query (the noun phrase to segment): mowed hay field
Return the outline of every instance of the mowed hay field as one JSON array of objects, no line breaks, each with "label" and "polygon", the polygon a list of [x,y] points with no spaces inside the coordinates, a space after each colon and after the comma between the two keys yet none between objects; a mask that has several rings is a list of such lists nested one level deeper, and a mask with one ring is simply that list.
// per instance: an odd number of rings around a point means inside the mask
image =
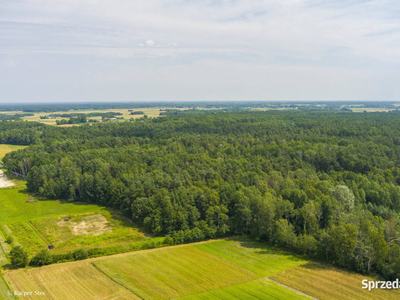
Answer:
[{"label": "mowed hay field", "polygon": [[76,300],[101,299],[140,299],[123,287],[116,283],[108,277],[100,272],[92,265],[87,263],[53,265],[42,268],[15,271],[7,273],[7,277],[12,283],[14,291],[40,291],[46,295],[38,296],[33,295],[23,297],[23,299],[72,299]]},{"label": "mowed hay field", "polygon": [[31,299],[181,299],[308,299],[312,296],[321,299],[399,299],[399,291],[376,290],[369,292],[361,289],[361,280],[365,277],[317,263],[312,263],[282,251],[278,251],[255,242],[234,239],[234,240],[212,241],[147,250],[79,261],[21,270],[10,270],[5,272],[5,278],[10,282],[12,289],[24,291],[36,290],[44,292],[46,296],[33,296],[23,298]]},{"label": "mowed hay field", "polygon": [[229,261],[237,265],[258,275],[257,278],[265,277],[307,262],[307,261],[297,256],[269,247],[264,244],[251,241],[237,241],[233,242],[221,241],[220,242],[208,243],[196,246],[197,248],[214,255]]},{"label": "mowed hay field", "polygon": [[105,259],[92,263],[103,272],[122,285],[140,297],[146,299],[169,299],[219,288],[234,284],[253,280],[257,277],[256,274],[243,269],[236,265],[200,250],[194,247],[182,247],[156,251],[117,258]]},{"label": "mowed hay field", "polygon": [[[124,296],[115,296],[120,291],[115,289],[115,284],[132,294],[131,299],[138,297],[144,299],[169,299],[192,295],[192,299],[204,299],[204,297],[215,299],[214,294],[207,295],[202,293],[213,291],[218,294],[227,294],[246,290],[251,300],[258,294],[279,295],[291,295],[292,299],[305,299],[299,294],[269,281],[257,281],[264,276],[255,273],[228,260],[202,250],[198,247],[207,244],[215,244],[221,246],[231,245],[238,252],[241,248],[244,253],[261,251],[264,258],[267,262],[272,254],[274,261],[278,260],[275,253],[269,253],[268,249],[258,247],[258,243],[252,243],[241,244],[240,241],[205,242],[192,245],[176,246],[122,254],[105,258],[99,258],[23,270],[7,271],[6,276],[15,290],[31,290],[37,289],[56,299],[81,299],[66,294],[68,290],[82,290],[90,283],[94,286],[108,285],[107,277],[112,283],[109,291],[99,287],[93,295],[85,294],[85,299],[110,299],[112,293],[118,300]],[[279,257],[283,266],[288,260],[292,262],[293,256],[281,253]],[[278,270],[275,265],[268,273],[273,273]],[[37,296],[26,299],[44,299]],[[297,260],[297,265],[306,261]],[[248,245],[252,247],[251,250],[247,249]],[[54,294],[60,289],[60,294]],[[242,282],[248,285],[241,286]],[[219,290],[230,287],[231,289]]]},{"label": "mowed hay field", "polygon": [[11,293],[11,292],[4,278],[3,278],[0,273],[0,300],[6,300],[14,299],[16,298],[9,294]]},{"label": "mowed hay field", "polygon": [[212,291],[191,295],[179,298],[182,300],[194,300],[231,299],[244,299],[249,300],[264,299],[268,300],[285,299],[292,300],[297,299],[301,300],[310,299],[308,296],[300,294],[297,292],[287,288],[267,279],[261,279],[254,281],[248,282],[230,286]]},{"label": "mowed hay field", "polygon": [[366,279],[371,280],[379,280],[362,275],[345,271],[329,265],[309,262],[310,263],[292,268],[272,276],[271,278],[281,283],[303,292],[316,298],[329,300],[366,299],[400,299],[400,291],[396,290],[374,289],[370,291],[367,289],[362,289],[362,280]]},{"label": "mowed hay field", "polygon": [[0,144],[0,160],[2,160],[5,155],[10,152],[15,151],[17,150],[26,148],[27,146],[12,145],[4,144]]}]

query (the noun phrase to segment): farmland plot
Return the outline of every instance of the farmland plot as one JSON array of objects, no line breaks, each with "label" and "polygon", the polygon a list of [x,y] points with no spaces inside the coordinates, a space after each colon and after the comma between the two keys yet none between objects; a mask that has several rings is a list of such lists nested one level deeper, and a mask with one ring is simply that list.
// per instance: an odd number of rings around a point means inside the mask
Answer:
[{"label": "farmland plot", "polygon": [[296,299],[300,300],[305,299],[309,299],[311,298],[301,294],[294,291],[281,286],[277,284],[272,281],[265,279],[262,279],[254,281],[248,282],[230,286],[225,288],[214,290],[207,292],[191,295],[179,298],[183,300],[197,300],[228,299],[246,299],[250,300],[263,299],[268,300],[285,299],[292,300]]},{"label": "farmland plot", "polygon": [[76,263],[74,264],[65,264],[48,266],[44,268],[39,268],[14,271],[7,274],[8,278],[12,281],[14,290],[19,291],[38,291],[45,294],[40,296],[30,295],[23,297],[25,299],[72,299],[76,300],[103,299],[139,299],[125,288],[119,285],[100,272],[89,263]]},{"label": "farmland plot", "polygon": [[98,268],[114,280],[127,288],[140,297],[146,299],[168,299],[218,288],[238,283],[253,280],[257,275],[227,261],[193,247],[181,247],[156,251],[140,253],[122,257],[99,260],[92,263]]},{"label": "farmland plot", "polygon": [[367,289],[362,289],[362,279],[375,280],[380,280],[371,278],[367,276],[349,272],[328,265],[316,263],[309,263],[279,273],[271,277],[273,279],[281,283],[320,299],[334,300],[347,299],[400,299],[400,291],[394,290],[375,289],[370,291]]}]

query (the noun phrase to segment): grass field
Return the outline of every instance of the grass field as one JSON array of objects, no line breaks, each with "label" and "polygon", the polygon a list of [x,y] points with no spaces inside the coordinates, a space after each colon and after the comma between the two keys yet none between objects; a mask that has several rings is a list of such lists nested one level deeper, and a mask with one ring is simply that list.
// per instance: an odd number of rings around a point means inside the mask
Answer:
[{"label": "grass field", "polygon": [[221,241],[222,242],[209,243],[196,246],[199,249],[227,260],[244,268],[256,274],[260,277],[265,277],[271,275],[306,262],[307,261],[298,257],[265,245],[266,244],[246,241],[237,241],[233,242]]},{"label": "grass field", "polygon": [[169,299],[190,294],[197,293],[255,279],[257,275],[231,263],[193,247],[182,247],[144,253],[117,258],[113,258],[95,261],[94,265],[114,280],[130,290],[141,298],[148,299]]},{"label": "grass field", "polygon": [[12,145],[4,144],[0,144],[0,160],[2,160],[5,155],[10,152],[25,148],[27,146]]},{"label": "grass field", "polygon": [[54,253],[63,253],[80,248],[91,248],[95,247],[123,245],[134,242],[137,242],[145,240],[144,234],[137,228],[133,226],[126,220],[108,211],[102,211],[101,213],[97,213],[74,215],[67,217],[53,217],[34,220],[28,222],[35,230],[40,237],[48,244],[54,244]]},{"label": "grass field", "polygon": [[6,283],[5,279],[3,278],[1,274],[0,275],[0,300],[4,300],[17,299],[12,295],[10,295],[11,292],[7,284]]},{"label": "grass field", "polygon": [[[0,211],[0,221],[4,223],[12,223],[37,219],[53,216],[75,215],[78,214],[103,211],[106,208],[99,206],[80,202],[68,203],[55,200],[49,200],[39,197],[33,197],[28,193],[26,192],[26,188],[15,188],[13,189],[6,189],[0,190],[0,201],[2,209]],[[26,202],[28,201],[36,201],[34,202]]]},{"label": "grass field", "polygon": [[26,296],[21,298],[26,299],[80,299],[84,300],[93,299],[140,299],[102,273],[98,271],[95,267],[90,264],[64,264],[49,266],[45,268],[40,268],[14,271],[7,274],[8,279],[12,282],[14,291],[37,291],[44,292],[46,296]]},{"label": "grass field", "polygon": [[248,282],[230,286],[223,288],[193,295],[191,295],[179,298],[179,299],[184,300],[195,300],[232,299],[246,299],[250,300],[263,299],[267,300],[286,299],[290,300],[293,299],[311,299],[306,296],[281,286],[274,282],[270,280],[266,279],[261,279],[254,281]]},{"label": "grass field", "polygon": [[[0,233],[2,232],[4,238],[9,235],[14,237],[13,246],[20,245],[32,255],[51,244],[55,246],[52,252],[56,254],[65,253],[81,248],[88,249],[121,246],[121,251],[131,251],[141,245],[137,244],[150,240],[159,241],[159,238],[145,237],[144,233],[131,223],[114,212],[104,207],[80,202],[68,203],[55,200],[47,200],[40,197],[33,197],[26,192],[26,188],[0,189],[0,203],[2,207],[0,211]],[[115,253],[116,249],[110,252]]]},{"label": "grass field", "polygon": [[273,279],[281,283],[303,292],[316,298],[329,300],[352,299],[400,299],[400,290],[393,290],[375,289],[371,291],[362,289],[362,279],[377,280],[366,276],[345,271],[328,265],[316,263],[307,263],[307,264],[286,270],[271,277]]},{"label": "grass field", "polygon": [[[14,290],[35,290],[43,291],[53,299],[173,299],[177,298],[188,299],[310,299],[308,295],[323,299],[399,299],[398,291],[375,290],[370,292],[360,289],[363,276],[315,263],[311,263],[283,251],[277,251],[259,243],[242,240],[224,240],[185,245],[121,254],[105,258],[99,258],[22,270],[10,270],[5,273],[5,277],[11,284]],[[39,297],[25,298],[30,299],[44,299]]]}]

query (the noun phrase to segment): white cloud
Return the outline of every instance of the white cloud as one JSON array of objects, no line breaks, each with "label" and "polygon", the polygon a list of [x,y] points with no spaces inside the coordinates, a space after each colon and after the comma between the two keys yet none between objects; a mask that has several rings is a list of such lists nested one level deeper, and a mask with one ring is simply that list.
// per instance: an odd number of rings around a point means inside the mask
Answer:
[{"label": "white cloud", "polygon": [[[226,93],[233,96],[249,94],[248,98],[265,97],[263,82],[251,75],[265,76],[275,83],[277,92],[268,94],[278,98],[280,92],[283,98],[296,95],[286,86],[297,86],[297,82],[304,82],[302,76],[280,76],[287,73],[278,70],[308,70],[304,74],[314,79],[313,72],[318,73],[318,87],[298,88],[301,93],[296,98],[312,98],[331,98],[322,91],[335,91],[330,94],[343,98],[365,97],[375,93],[361,95],[358,85],[366,80],[362,74],[375,74],[368,79],[375,78],[384,99],[400,94],[400,88],[391,87],[390,96],[386,83],[398,78],[400,71],[400,2],[393,0],[355,0],[349,1],[323,0],[201,0],[197,1],[177,0],[153,0],[141,1],[121,0],[117,2],[109,0],[27,0],[21,1],[5,0],[0,2],[0,54],[11,61],[26,61],[16,69],[28,66],[32,60],[43,67],[36,73],[51,74],[50,66],[56,66],[58,72],[68,69],[72,61],[85,62],[87,70],[98,64],[119,70],[121,61],[129,67],[143,67],[154,82],[165,79],[167,70],[181,73],[171,75],[197,80],[203,84],[187,82],[193,92],[206,97],[203,92],[214,85],[216,73],[224,74],[225,86],[239,78],[254,82],[254,88],[245,87],[239,91],[241,84],[235,83]],[[202,73],[201,68],[214,73],[200,78],[189,74]],[[212,68],[204,68],[211,61],[222,69],[217,72]],[[8,78],[9,84],[1,88],[12,88],[12,78]],[[244,78],[240,73],[245,65],[247,72]],[[134,86],[125,88],[125,93],[134,90]],[[230,69],[232,65],[241,67]],[[212,92],[210,98],[218,93]],[[350,72],[352,76],[343,76]]]},{"label": "white cloud", "polygon": [[15,68],[17,66],[17,62],[13,60],[5,60],[1,62],[2,65],[8,68]]},{"label": "white cloud", "polygon": [[156,46],[156,42],[150,39],[145,41],[145,45],[148,47],[152,47]]}]

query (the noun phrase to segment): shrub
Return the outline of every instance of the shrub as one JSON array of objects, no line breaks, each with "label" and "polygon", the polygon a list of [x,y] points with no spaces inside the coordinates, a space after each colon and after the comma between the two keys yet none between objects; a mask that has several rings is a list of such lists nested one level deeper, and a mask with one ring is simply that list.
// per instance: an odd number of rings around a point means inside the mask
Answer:
[{"label": "shrub", "polygon": [[88,258],[88,252],[86,250],[82,249],[79,249],[74,251],[73,256],[75,260],[83,260]]},{"label": "shrub", "polygon": [[28,254],[21,246],[17,246],[13,248],[12,249],[10,252],[11,264],[16,267],[24,267],[28,265],[29,259]]},{"label": "shrub", "polygon": [[168,236],[164,238],[163,243],[165,245],[170,245],[170,246],[174,245],[174,239],[170,236]]},{"label": "shrub", "polygon": [[66,254],[62,254],[54,255],[52,256],[53,260],[53,263],[63,262],[72,261],[74,260],[74,257],[72,252],[70,252]]},{"label": "shrub", "polygon": [[11,236],[7,236],[5,242],[8,244],[12,244],[12,243],[14,240],[15,239]]},{"label": "shrub", "polygon": [[31,259],[30,264],[32,266],[40,266],[52,264],[53,260],[52,256],[48,250],[45,249],[40,251]]}]

